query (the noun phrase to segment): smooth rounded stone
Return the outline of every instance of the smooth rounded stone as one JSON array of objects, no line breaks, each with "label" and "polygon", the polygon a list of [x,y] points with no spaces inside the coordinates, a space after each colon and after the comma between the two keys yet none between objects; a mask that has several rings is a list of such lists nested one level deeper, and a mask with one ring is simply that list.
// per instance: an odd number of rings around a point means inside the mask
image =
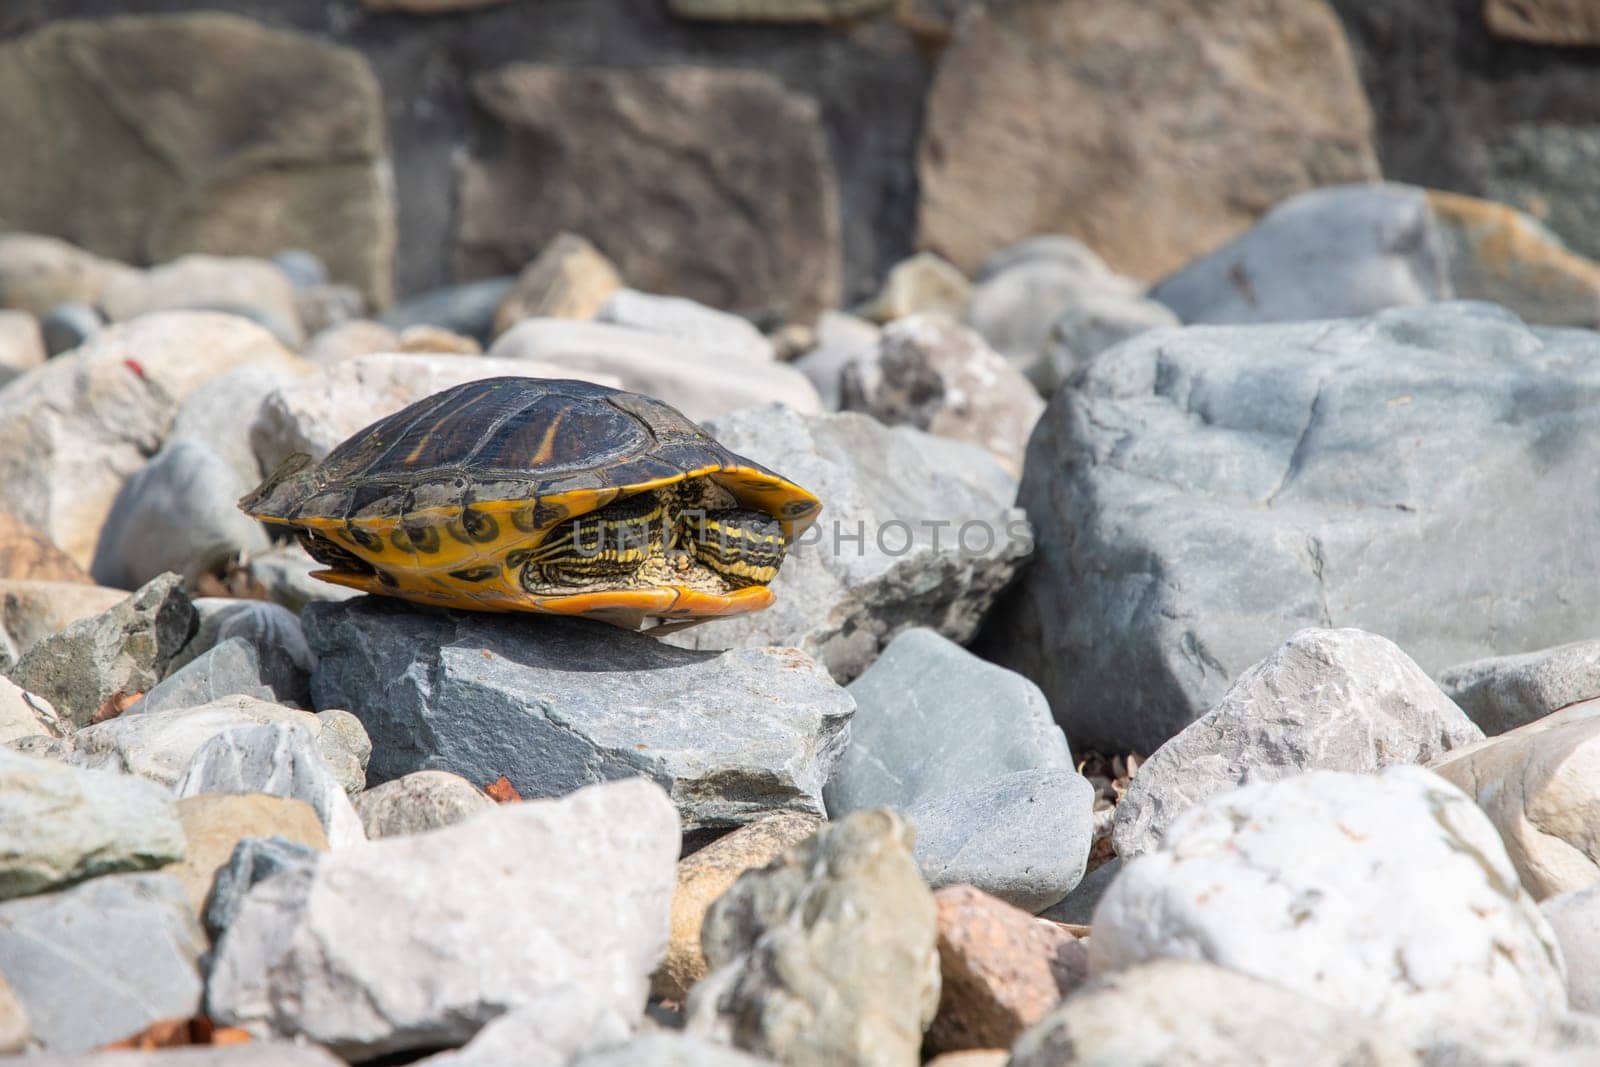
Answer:
[{"label": "smooth rounded stone", "polygon": [[792,365],[806,376],[817,390],[825,411],[838,411],[841,405],[841,375],[845,366],[855,363],[869,363],[877,357],[881,331],[875,324],[841,312],[825,311],[818,319],[815,346],[792,361]]},{"label": "smooth rounded stone", "polygon": [[308,674],[316,662],[305,639],[298,615],[279,605],[270,602],[219,597],[201,597],[193,600],[199,621],[196,633],[168,665],[169,674],[229,639],[243,638],[260,649],[276,648],[297,667]]},{"label": "smooth rounded stone", "polygon": [[185,841],[171,797],[158,786],[132,776],[74,768],[0,749],[0,899],[30,895],[115,872],[158,868],[184,856]]},{"label": "smooth rounded stone", "polygon": [[0,309],[0,386],[45,362],[47,354],[39,322],[30,312]]},{"label": "smooth rounded stone", "polygon": [[1356,629],[1307,629],[1298,631],[1269,656],[1242,673],[1215,707],[1167,742],[1140,765],[1116,808],[1113,840],[1118,855],[1128,858],[1153,849],[1176,818],[1206,799],[1239,786],[1286,778],[1312,769],[1369,773],[1393,764],[1429,764],[1482,739],[1482,732],[1401,649],[1385,638]]},{"label": "smooth rounded stone", "polygon": [[1592,830],[1600,821],[1600,703],[1599,699],[1579,703],[1496,737],[1443,754],[1432,761],[1430,769],[1471,796],[1496,827],[1524,887],[1537,901],[1600,881],[1600,845]]},{"label": "smooth rounded stone", "polygon": [[48,701],[17,686],[4,676],[0,676],[0,744],[38,735],[57,737],[71,728],[59,720],[53,707]]},{"label": "smooth rounded stone", "polygon": [[1600,1012],[1600,884],[1549,896],[1539,904],[1541,912],[1555,934],[1565,966],[1568,1003],[1573,1010],[1583,1012]]},{"label": "smooth rounded stone", "polygon": [[476,786],[457,775],[437,770],[425,770],[411,773],[376,786],[355,796],[352,801],[368,838],[373,839],[419,833],[455,824],[495,803]]},{"label": "smooth rounded stone", "polygon": [[684,297],[665,296],[621,287],[611,294],[593,316],[595,321],[629,327],[675,338],[693,345],[704,353],[722,355],[738,360],[765,363],[774,362],[775,354],[772,343],[747,319],[706,306]]},{"label": "smooth rounded stone", "polygon": [[1166,959],[1146,963],[1102,977],[1067,1000],[1022,1035],[1013,1048],[1007,1067],[1158,1067],[1278,1067],[1286,1062],[1312,1067],[1413,1067],[1420,1062],[1401,1038],[1375,1022],[1284,987],[1210,963],[1188,959]]},{"label": "smooth rounded stone", "polygon": [[186,845],[183,860],[165,871],[182,882],[188,901],[197,918],[203,915],[218,871],[228,865],[241,839],[276,837],[322,851],[329,849],[328,841],[314,810],[302,800],[260,794],[256,795],[210,795],[189,797],[177,801],[176,808]]},{"label": "smooth rounded stone", "polygon": [[356,318],[329,326],[315,333],[301,350],[301,355],[308,361],[323,366],[362,356],[396,352],[399,347],[399,332],[373,320]]},{"label": "smooth rounded stone", "polygon": [[1570,705],[1600,697],[1600,640],[1583,640],[1523,654],[1490,657],[1447,668],[1437,675],[1441,687],[1487,735],[1497,735],[1531,723]]},{"label": "smooth rounded stone", "polygon": [[1322,0],[1229,0],[1201,5],[1178,0],[1143,6],[1133,18],[1124,7],[1085,0],[1028,0],[974,7],[941,57],[927,101],[918,154],[918,246],[938,252],[967,272],[996,250],[1035,234],[1066,234],[1083,240],[1118,271],[1141,278],[1156,277],[1231,239],[1282,197],[1321,185],[1375,179],[1381,173],[1372,141],[1372,115],[1340,22]]},{"label": "smooth rounded stone", "polygon": [[434,325],[488,343],[494,332],[493,327],[496,311],[514,288],[515,279],[511,277],[494,277],[431,290],[401,302],[379,316],[380,323],[397,332],[414,325]]},{"label": "smooth rounded stone", "polygon": [[297,723],[273,722],[227,729],[209,739],[197,749],[172,791],[179,799],[210,794],[263,794],[302,800],[316,812],[331,848],[338,849],[366,841],[361,822],[344,788],[322,755],[311,731]]},{"label": "smooth rounded stone", "polygon": [[822,661],[837,680],[847,683],[861,673],[899,632],[912,626],[926,626],[957,642],[970,641],[987,611],[1033,549],[1033,531],[1013,503],[1016,485],[991,453],[907,427],[888,428],[859,412],[809,418],[779,407],[744,410],[705,424],[709,433],[730,449],[783,473],[827,502],[823,518],[796,540],[772,586],[778,602],[760,613],[706,623],[664,640],[687,647],[794,645]]},{"label": "smooth rounded stone", "polygon": [[317,254],[305,249],[284,249],[271,256],[271,262],[284,276],[296,290],[311,289],[328,284],[330,280],[326,265]]},{"label": "smooth rounded stone", "polygon": [[[238,840],[225,863],[214,872],[212,885],[203,910],[204,927],[214,945],[237,917],[251,889],[258,883],[293,869],[314,866],[328,850],[325,835],[320,846],[276,835],[269,837],[244,837]],[[283,803],[304,804],[284,798],[272,798]],[[321,828],[313,811],[312,818],[320,834]],[[233,802],[238,798],[222,797],[220,801]]]},{"label": "smooth rounded stone", "polygon": [[1099,975],[1163,957],[1200,958],[1377,1020],[1419,1050],[1442,1040],[1511,1044],[1534,1037],[1542,1022],[1566,1010],[1563,970],[1553,934],[1524,890],[1489,819],[1463,794],[1436,775],[1417,767],[1398,765],[1373,776],[1319,770],[1214,796],[1175,822],[1157,849],[1126,863],[1096,909],[1090,940],[1091,973]]},{"label": "smooth rounded stone", "polygon": [[330,768],[349,796],[355,798],[365,790],[367,772],[372,752],[372,743],[361,720],[349,711],[337,708],[325,708],[315,714],[320,728],[315,732],[318,748]]},{"label": "smooth rounded stone", "polygon": [[1600,44],[1600,14],[1585,4],[1553,0],[1487,0],[1483,8],[1484,21],[1492,33],[1501,38],[1546,45],[1579,46]]},{"label": "smooth rounded stone", "polygon": [[518,275],[515,285],[496,311],[493,332],[497,337],[524,319],[548,317],[582,319],[592,318],[623,285],[623,279],[612,262],[589,241],[578,235],[564,232],[556,235]]},{"label": "smooth rounded stone", "polygon": [[[622,277],[639,289],[685,296],[713,307],[740,310],[763,320],[804,321],[840,302],[844,235],[838,183],[818,100],[763,69],[742,69],[692,60],[627,69],[607,62],[511,63],[470,78],[472,101],[489,118],[493,143],[476,144],[458,171],[454,265],[456,276],[473,277],[521,268],[559,232],[581,233],[612,257]],[[650,114],[648,137],[639,137],[639,115]],[[761,130],[759,152],[748,138],[751,130]]]},{"label": "smooth rounded stone", "polygon": [[266,651],[245,637],[234,637],[221,642],[170,674],[148,692],[131,708],[141,713],[198,707],[229,696],[248,696],[264,701],[300,706],[309,704],[309,671],[298,666],[285,654],[277,650]]},{"label": "smooth rounded stone", "polygon": [[76,621],[60,631],[43,638],[24,653],[10,675],[17,684],[48,699],[62,717],[78,727],[87,727],[109,699],[147,692],[157,684],[170,662],[197,629],[197,616],[177,574],[164,574],[154,579],[104,613]]},{"label": "smooth rounded stone", "polygon": [[1016,244],[989,257],[980,269],[966,311],[966,322],[1007,359],[1023,362],[1038,354],[1050,332],[1050,327],[1069,309],[1092,297],[1137,297],[1145,291],[1143,283],[1116,273],[1087,245],[1073,237],[1037,237]]},{"label": "smooth rounded stone", "polygon": [[494,377],[574,378],[614,387],[619,379],[603,373],[585,373],[548,363],[459,355],[384,354],[353,358],[325,367],[323,372],[286,385],[266,396],[254,418],[249,434],[261,471],[273,472],[288,456],[301,451],[318,461],[353,434],[419,400],[459,384]]},{"label": "smooth rounded stone", "polygon": [[649,974],[666,943],[680,833],[674,806],[658,787],[642,779],[594,785],[559,800],[500,805],[452,827],[331,852],[313,866],[297,867],[254,885],[217,946],[207,988],[207,1014],[224,1025],[248,1025],[325,1044],[346,1059],[366,1059],[389,1052],[460,1045],[495,1017],[514,1010],[640,1015],[646,1000]]},{"label": "smooth rounded stone", "polygon": [[29,1067],[344,1067],[343,1062],[324,1050],[314,1046],[295,1042],[265,1041],[236,1045],[196,1046],[144,1051],[98,1051],[78,1056],[52,1055],[36,1055],[30,1058]]},{"label": "smooth rounded stone", "polygon": [[342,284],[329,284],[307,289],[297,289],[295,295],[296,310],[306,336],[310,337],[346,322],[362,319],[369,311],[368,301],[362,292],[354,286]]},{"label": "smooth rounded stone", "polygon": [[1055,396],[1033,437],[1019,495],[1037,537],[1034,563],[993,618],[978,649],[1039,683],[1075,746],[1098,751],[1150,753],[1217,702],[1235,677],[1301,627],[1355,627],[1385,634],[1430,673],[1471,659],[1549,647],[1586,631],[1594,622],[1585,604],[1600,597],[1600,558],[1572,552],[1570,531],[1600,520],[1600,496],[1586,491],[1600,458],[1600,425],[1588,412],[1600,399],[1600,338],[1584,330],[1531,330],[1503,310],[1471,303],[1390,310],[1367,319],[1241,327],[1194,327],[1143,334],[1097,356],[1074,386]]},{"label": "smooth rounded stone", "polygon": [[169,787],[175,786],[198,750],[212,737],[238,727],[278,723],[293,723],[312,733],[327,764],[347,793],[361,789],[364,783],[364,761],[353,745],[348,713],[331,710],[317,714],[262,701],[245,695],[234,695],[197,707],[143,711],[136,706],[122,715],[76,732],[72,762],[80,766],[111,769],[138,775]]},{"label": "smooth rounded stone", "polygon": [[256,487],[263,476],[251,440],[252,420],[269,395],[315,374],[316,367],[303,359],[295,359],[286,364],[267,367],[242,367],[219,376],[194,391],[177,409],[163,452],[181,441],[196,441],[232,468],[238,481],[248,489]]},{"label": "smooth rounded stone", "polygon": [[97,615],[113,607],[126,598],[126,591],[100,587],[84,581],[0,579],[0,672],[10,672],[24,653],[40,640],[65,628],[75,621]]},{"label": "smooth rounded stone", "polygon": [[78,564],[59,549],[42,532],[0,511],[0,580],[10,580],[89,583],[91,579]]},{"label": "smooth rounded stone", "polygon": [[850,741],[823,792],[829,812],[835,818],[856,810],[881,806],[903,809],[922,800],[993,779],[1010,772],[1034,769],[1074,770],[1073,753],[1038,688],[1019,675],[984,661],[932,630],[917,627],[902,631],[848,688],[857,706],[850,726]]},{"label": "smooth rounded stone", "polygon": [[679,650],[647,636],[588,621],[464,613],[424,613],[387,598],[366,598],[346,604],[310,606],[303,615],[308,640],[319,661],[311,683],[316,706],[346,708],[360,717],[374,743],[369,775],[375,785],[424,768],[451,771],[482,787],[505,775],[522,797],[557,796],[598,780],[643,774],[669,789],[688,829],[739,825],[778,809],[822,814],[821,786],[836,763],[854,703],[819,664],[790,648],[757,648],[713,653]]},{"label": "smooth rounded stone", "polygon": [[249,573],[252,580],[260,583],[271,601],[297,614],[309,604],[321,601],[337,602],[352,599],[362,595],[359,591],[310,577],[314,572],[325,569],[325,565],[313,560],[297,542],[282,543],[249,561]]},{"label": "smooth rounded stone", "polygon": [[684,18],[743,21],[826,22],[868,15],[891,6],[894,0],[669,0],[668,7],[674,15]]},{"label": "smooth rounded stone", "polygon": [[481,355],[483,351],[482,345],[475,339],[436,326],[426,325],[416,325],[405,328],[398,336],[397,352],[408,354],[436,354]]},{"label": "smooth rounded stone", "polygon": [[179,573],[191,585],[202,575],[219,571],[230,560],[265,550],[270,546],[264,527],[239,510],[234,502],[255,485],[242,481],[236,469],[201,442],[188,438],[169,443],[123,484],[103,525],[90,569],[91,577],[101,585],[133,589],[165,572]]},{"label": "smooth rounded stone", "polygon": [[56,237],[22,232],[0,233],[0,307],[23,310],[44,318],[55,307],[70,303],[85,306],[94,306],[109,281],[123,275],[137,274],[137,269],[86,251]]},{"label": "smooth rounded stone", "polygon": [[1456,298],[1488,301],[1506,306],[1530,323],[1592,327],[1600,323],[1600,264],[1569,251],[1563,242],[1533,217],[1505,204],[1433,189],[1425,191],[1446,245],[1453,288]]},{"label": "smooth rounded stone", "polygon": [[1451,299],[1454,295],[1448,248],[1425,189],[1391,183],[1342,186],[1301,193],[1277,206],[1246,233],[1208,255],[1193,261],[1153,286],[1149,295],[1173,310],[1184,323],[1265,323],[1361,316],[1386,308]]},{"label": "smooth rounded stone", "polygon": [[[415,1061],[415,1067],[547,1067],[571,1067],[582,1054],[594,1048],[610,1047],[630,1040],[638,1021],[634,1016],[608,1010],[597,1011],[576,991],[568,993],[554,993],[533,1010],[513,1010],[491,1020],[464,1046]],[[661,1061],[645,1057],[631,1062],[654,1067]],[[731,1057],[739,1054],[723,1049]]]},{"label": "smooth rounded stone", "polygon": [[1103,895],[1121,869],[1122,861],[1119,857],[1114,857],[1086,873],[1076,887],[1065,897],[1039,914],[1040,918],[1060,923],[1087,926],[1092,922],[1093,913]]},{"label": "smooth rounded stone", "polygon": [[103,876],[65,891],[0,903],[0,968],[28,1014],[35,1042],[46,1052],[79,1053],[134,1035],[155,1021],[195,1016],[200,1008],[202,985],[197,965],[205,940],[176,877],[148,873]]},{"label": "smooth rounded stone", "polygon": [[819,413],[822,403],[807,377],[789,365],[728,356],[685,339],[612,323],[547,318],[523,320],[494,342],[489,356],[562,368],[553,376],[578,377],[600,374],[619,380],[623,388],[653,396],[679,409],[692,420],[702,420],[750,405],[775,402],[802,413]]},{"label": "smooth rounded stone", "polygon": [[847,410],[865,411],[887,425],[906,425],[985,448],[1015,477],[1021,474],[1022,460],[1032,428],[1045,406],[1026,377],[986,344],[979,335],[946,315],[916,314],[891,322],[883,331],[879,350],[873,360],[846,364],[841,373],[841,406]]},{"label": "smooth rounded stone", "polygon": [[216,376],[244,365],[291,367],[298,362],[263,329],[235,316],[186,311],[151,315],[107,329],[72,354],[53,359],[0,392],[0,509],[38,528],[79,563],[87,565],[118,490],[161,446],[178,406],[191,393]]},{"label": "smooth rounded stone", "polygon": [[934,895],[937,908],[938,948],[941,965],[941,989],[939,1010],[925,1036],[925,1047],[937,1051],[1009,1048],[1025,1028],[1038,1021],[1062,999],[1087,980],[1087,954],[1083,943],[1053,922],[1042,920],[965,884],[939,889]]},{"label": "smooth rounded stone", "polygon": [[658,1030],[643,1033],[625,1042],[584,1054],[571,1061],[569,1067],[635,1067],[648,1064],[652,1067],[771,1067],[771,1061],[751,1055],[695,1035],[674,1031]]},{"label": "smooth rounded stone", "polygon": [[1086,779],[1067,768],[1016,771],[937,795],[927,796],[905,809],[905,817],[916,829],[915,857],[925,879],[935,888],[958,884],[969,884],[1033,914],[1044,910],[1064,898],[1082,880],[1092,839],[1094,790]]},{"label": "smooth rounded stone", "polygon": [[1147,330],[1179,326],[1177,316],[1164,305],[1150,299],[1116,294],[1090,293],[1063,312],[1051,327],[1037,358],[1026,366],[1026,374],[1042,395],[1049,397],[1099,353]]},{"label": "smooth rounded stone", "polygon": [[52,358],[74,350],[85,344],[104,328],[105,320],[98,310],[92,306],[84,303],[68,302],[56,305],[43,313],[40,322],[41,333],[48,357]]},{"label": "smooth rounded stone", "polygon": [[701,947],[701,933],[706,913],[713,903],[732,887],[744,872],[764,867],[819,830],[823,821],[814,815],[784,812],[762,818],[722,837],[679,861],[672,910],[671,937],[664,957],[652,977],[652,995],[682,1003],[692,986],[707,975],[709,967]]},{"label": "smooth rounded stone", "polygon": [[268,329],[283,344],[294,349],[304,341],[292,283],[274,262],[250,257],[189,254],[137,273],[121,275],[111,280],[102,291],[98,306],[115,323],[162,311],[194,309],[224,310],[247,317]]},{"label": "smooth rounded stone", "polygon": [[690,992],[685,1032],[785,1062],[890,1067],[919,1064],[922,1035],[938,1007],[940,984],[934,900],[911,858],[911,827],[889,811],[859,812],[826,826],[762,870],[749,872],[713,904],[705,919],[701,945],[713,971]]},{"label": "smooth rounded stone", "polygon": [[940,256],[929,252],[921,252],[897,263],[889,271],[876,296],[858,311],[864,317],[879,324],[917,314],[938,314],[959,319],[966,311],[973,287],[961,271]]},{"label": "smooth rounded stone", "polygon": [[25,1052],[31,1040],[31,1027],[25,1009],[8,982],[0,975],[0,1055],[11,1055]]}]

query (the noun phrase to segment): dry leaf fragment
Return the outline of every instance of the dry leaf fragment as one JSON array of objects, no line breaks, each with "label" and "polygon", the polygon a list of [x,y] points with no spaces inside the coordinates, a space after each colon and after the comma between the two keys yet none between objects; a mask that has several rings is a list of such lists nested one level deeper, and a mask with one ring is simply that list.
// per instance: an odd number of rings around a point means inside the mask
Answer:
[{"label": "dry leaf fragment", "polygon": [[496,781],[485,787],[485,793],[492,799],[499,803],[519,802],[523,799],[516,789],[505,775],[501,775]]}]

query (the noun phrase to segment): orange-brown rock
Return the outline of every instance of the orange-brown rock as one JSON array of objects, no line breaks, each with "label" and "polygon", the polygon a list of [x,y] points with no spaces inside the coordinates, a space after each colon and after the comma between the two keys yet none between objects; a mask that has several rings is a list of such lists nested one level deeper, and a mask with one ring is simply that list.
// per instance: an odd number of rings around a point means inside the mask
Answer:
[{"label": "orange-brown rock", "polygon": [[942,985],[938,1012],[926,1035],[926,1047],[935,1051],[1008,1048],[1023,1030],[1040,1019],[1066,995],[1087,980],[1087,955],[1084,945],[1056,923],[1040,919],[967,885],[945,887],[935,893]]},{"label": "orange-brown rock", "polygon": [[1500,37],[1540,44],[1571,46],[1600,44],[1600,8],[1590,0],[1488,0],[1484,6],[1484,18],[1492,33]]},{"label": "orange-brown rock", "polygon": [[92,580],[79,565],[40,531],[4,512],[0,512],[0,579],[88,583]]}]

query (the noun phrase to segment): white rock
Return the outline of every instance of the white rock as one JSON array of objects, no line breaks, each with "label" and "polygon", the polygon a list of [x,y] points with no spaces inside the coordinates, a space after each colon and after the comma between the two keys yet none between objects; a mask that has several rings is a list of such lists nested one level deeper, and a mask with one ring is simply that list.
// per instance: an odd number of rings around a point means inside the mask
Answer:
[{"label": "white rock", "polygon": [[425,397],[465,382],[501,376],[575,378],[613,387],[619,384],[614,377],[544,363],[466,356],[383,354],[348,359],[327,367],[322,373],[299,380],[268,395],[255,415],[250,437],[261,469],[270,473],[292,453],[303,452],[318,460],[360,429]]},{"label": "white rock", "polygon": [[841,404],[841,373],[847,365],[869,362],[876,359],[881,333],[878,325],[842,312],[827,311],[818,317],[816,329],[816,346],[793,361],[792,365],[803,373],[814,385],[826,410],[837,411]]},{"label": "white rock", "polygon": [[580,1002],[600,1020],[609,1012],[636,1019],[646,1003],[648,976],[666,948],[680,839],[676,808],[661,789],[640,778],[588,787],[558,800],[501,805],[453,827],[330,853],[312,867],[297,868],[254,886],[216,949],[206,997],[210,1016],[226,1025],[249,1025],[326,1044],[347,1059],[363,1059],[393,1051],[459,1045],[492,1020],[514,1010],[560,1021]]},{"label": "white rock", "polygon": [[1566,969],[1566,985],[1570,1007],[1578,1012],[1600,1012],[1600,885],[1593,885],[1583,889],[1570,891],[1548,898],[1541,903],[1540,909],[1551,927],[1560,946]]},{"label": "white rock", "polygon": [[1431,765],[1435,772],[1473,797],[1497,828],[1525,889],[1538,900],[1600,881],[1600,842],[1595,831],[1600,825],[1600,700],[1590,700],[1571,706],[1519,728],[1453,752]]},{"label": "white rock", "polygon": [[279,722],[231,728],[211,738],[195,752],[173,792],[180,798],[210,794],[264,794],[306,801],[318,815],[331,848],[337,849],[366,841],[361,821],[343,787],[316,746],[312,733],[299,724]]},{"label": "white rock", "polygon": [[496,340],[488,353],[493,357],[534,361],[563,368],[559,376],[588,379],[593,373],[615,376],[625,389],[651,395],[675,407],[695,422],[750,405],[777,402],[802,413],[820,413],[821,401],[806,376],[788,365],[745,360],[731,363],[726,355],[707,351],[690,342],[626,326],[589,321],[552,318],[535,318],[522,321]]},{"label": "white rock", "polygon": [[248,316],[263,325],[288,346],[298,346],[304,338],[293,287],[287,276],[271,261],[251,257],[190,254],[143,271],[113,276],[100,295],[99,306],[113,323],[157,312],[184,309],[228,311]]},{"label": "white rock", "polygon": [[29,312],[14,310],[0,310],[0,387],[11,379],[44,363],[46,358],[46,351],[39,323]]},{"label": "white rock", "polygon": [[635,1021],[575,990],[567,994],[555,992],[535,1009],[509,1012],[488,1023],[463,1047],[419,1060],[415,1067],[563,1067],[588,1050],[627,1041]]},{"label": "white rock", "polygon": [[50,702],[19,687],[4,676],[0,676],[0,744],[26,737],[40,735],[60,737],[65,728]]},{"label": "white rock", "polygon": [[1131,857],[1154,847],[1173,820],[1199,802],[1236,786],[1285,778],[1310,769],[1368,772],[1396,763],[1428,763],[1457,748],[1481,739],[1482,734],[1405,653],[1385,638],[1356,629],[1303,629],[1267,657],[1242,673],[1217,705],[1158,749],[1136,772],[1125,797],[1117,806],[1114,840],[1119,856]]},{"label": "white rock", "polygon": [[772,344],[754,325],[744,318],[703,305],[683,297],[657,295],[624,288],[612,294],[595,314],[594,321],[632,327],[682,340],[705,352],[758,362],[770,362],[775,358]]},{"label": "white rock", "polygon": [[1426,770],[1402,765],[1373,776],[1320,771],[1218,795],[1175,822],[1157,850],[1126,863],[1096,908],[1090,939],[1091,970],[1097,975],[1160,958],[1200,959],[1269,981],[1390,1025],[1417,1049],[1448,1040],[1506,1044],[1529,1038],[1566,1007],[1563,968],[1553,934],[1524,890],[1490,822],[1462,793]]},{"label": "white rock", "polygon": [[15,380],[0,393],[0,508],[40,530],[82,565],[88,566],[101,526],[123,481],[144,465],[166,437],[179,402],[211,378],[242,365],[292,367],[295,358],[263,329],[236,316],[207,312],[174,312],[148,316],[104,331],[73,352],[57,358]]}]

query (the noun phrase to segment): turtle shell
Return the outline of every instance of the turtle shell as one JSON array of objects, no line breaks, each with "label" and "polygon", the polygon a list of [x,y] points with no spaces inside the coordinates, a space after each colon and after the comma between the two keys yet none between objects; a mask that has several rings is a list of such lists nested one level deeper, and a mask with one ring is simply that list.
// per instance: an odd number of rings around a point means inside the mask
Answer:
[{"label": "turtle shell", "polygon": [[354,434],[319,463],[296,454],[239,503],[242,510],[269,525],[293,530],[323,559],[354,558],[315,575],[342,585],[430,604],[479,610],[579,614],[635,627],[648,618],[693,619],[757,610],[773,601],[765,586],[727,589],[662,580],[556,596],[534,595],[523,588],[517,575],[529,552],[554,528],[629,494],[698,479],[720,488],[735,504],[773,516],[790,538],[813,522],[822,505],[813,495],[780,475],[725,448],[671,406],[649,397],[577,381],[508,377],[469,382],[426,398]]}]

